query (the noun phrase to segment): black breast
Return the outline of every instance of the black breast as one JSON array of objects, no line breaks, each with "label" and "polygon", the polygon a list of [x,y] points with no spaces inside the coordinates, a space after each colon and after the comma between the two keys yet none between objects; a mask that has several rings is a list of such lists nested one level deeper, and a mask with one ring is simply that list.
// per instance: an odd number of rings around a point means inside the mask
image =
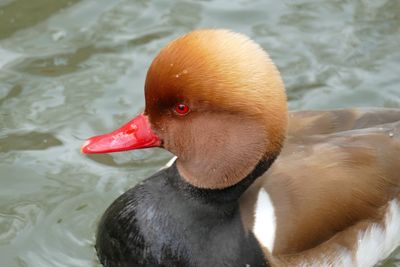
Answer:
[{"label": "black breast", "polygon": [[111,205],[103,216],[98,229],[96,247],[99,258],[103,265],[108,267],[143,266],[225,266],[230,267],[239,266],[243,267],[254,266],[268,266],[253,234],[245,232],[241,220],[237,201],[232,201],[228,203],[209,203],[181,189],[175,180],[180,178],[173,166],[171,169],[161,171],[125,193],[121,196]]}]

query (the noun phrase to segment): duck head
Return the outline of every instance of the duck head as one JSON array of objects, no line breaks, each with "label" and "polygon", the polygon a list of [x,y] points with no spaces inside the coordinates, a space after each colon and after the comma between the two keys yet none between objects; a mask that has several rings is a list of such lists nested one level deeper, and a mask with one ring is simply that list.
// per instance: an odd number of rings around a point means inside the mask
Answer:
[{"label": "duck head", "polygon": [[145,96],[146,104],[144,112],[120,128],[110,133],[88,139],[82,147],[82,153],[105,153],[159,146],[168,150],[177,156],[177,168],[184,180],[196,187],[212,189],[220,189],[229,187],[237,183],[253,170],[257,163],[264,158],[274,159],[279,153],[284,141],[287,124],[287,110],[286,97],[283,82],[277,69],[265,51],[258,45],[243,35],[226,30],[211,29],[194,31],[173,41],[161,50],[152,63],[148,71],[145,86]]}]

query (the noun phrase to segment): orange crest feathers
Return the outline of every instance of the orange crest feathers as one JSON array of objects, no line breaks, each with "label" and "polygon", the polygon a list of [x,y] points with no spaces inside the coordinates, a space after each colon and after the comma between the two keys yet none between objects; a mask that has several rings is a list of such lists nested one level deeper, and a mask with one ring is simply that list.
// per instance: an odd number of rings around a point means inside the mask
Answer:
[{"label": "orange crest feathers", "polygon": [[249,117],[262,120],[268,133],[271,144],[281,145],[285,134],[287,121],[287,111],[286,96],[283,82],[277,69],[267,54],[260,46],[244,35],[221,29],[205,29],[191,32],[173,41],[163,48],[152,63],[147,75],[145,90],[146,100],[146,111],[150,116],[151,120],[155,120],[167,110],[178,102],[184,102],[190,105],[192,109],[200,111],[207,106],[207,110],[224,111],[243,114]]}]

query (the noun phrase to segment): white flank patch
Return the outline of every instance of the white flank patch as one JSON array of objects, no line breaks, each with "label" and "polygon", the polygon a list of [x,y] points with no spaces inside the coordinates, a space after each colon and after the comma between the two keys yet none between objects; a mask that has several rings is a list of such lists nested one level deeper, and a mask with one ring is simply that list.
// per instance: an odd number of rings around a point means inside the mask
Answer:
[{"label": "white flank patch", "polygon": [[377,224],[374,224],[364,232],[359,234],[358,243],[358,247],[355,261],[357,266],[364,267],[373,266],[382,260],[386,259],[400,244],[400,207],[398,201],[394,200],[389,203],[389,205],[385,217],[385,228]]},{"label": "white flank patch", "polygon": [[163,166],[160,170],[161,170],[171,167],[177,158],[177,156],[175,156],[172,158],[166,163],[167,164]]},{"label": "white flank patch", "polygon": [[253,232],[259,242],[271,252],[273,251],[273,247],[275,239],[276,227],[276,220],[275,211],[273,205],[269,196],[267,192],[263,188],[259,191],[255,211],[255,220],[253,230]]},{"label": "white flank patch", "polygon": [[319,267],[323,266],[330,267],[372,267],[388,257],[396,248],[400,246],[400,208],[398,200],[392,200],[388,206],[385,217],[384,226],[376,223],[372,224],[368,229],[359,233],[358,238],[358,245],[357,250],[353,256],[349,250],[345,249],[341,251],[336,251],[332,252],[332,255],[338,255],[331,263],[329,260],[313,262],[304,262],[299,266],[315,267]]}]

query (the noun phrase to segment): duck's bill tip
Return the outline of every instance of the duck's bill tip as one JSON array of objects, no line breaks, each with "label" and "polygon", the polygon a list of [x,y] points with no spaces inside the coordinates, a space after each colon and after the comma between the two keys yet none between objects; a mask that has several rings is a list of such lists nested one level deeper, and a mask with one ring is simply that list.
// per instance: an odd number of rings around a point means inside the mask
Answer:
[{"label": "duck's bill tip", "polygon": [[143,114],[139,114],[139,115],[115,131],[105,134],[92,137],[86,140],[81,147],[81,153],[88,154],[110,153],[138,149],[161,146],[160,138],[154,133],[147,117]]},{"label": "duck's bill tip", "polygon": [[90,153],[88,148],[90,144],[90,140],[88,138],[82,145],[80,148],[80,152],[83,154],[86,154]]}]

